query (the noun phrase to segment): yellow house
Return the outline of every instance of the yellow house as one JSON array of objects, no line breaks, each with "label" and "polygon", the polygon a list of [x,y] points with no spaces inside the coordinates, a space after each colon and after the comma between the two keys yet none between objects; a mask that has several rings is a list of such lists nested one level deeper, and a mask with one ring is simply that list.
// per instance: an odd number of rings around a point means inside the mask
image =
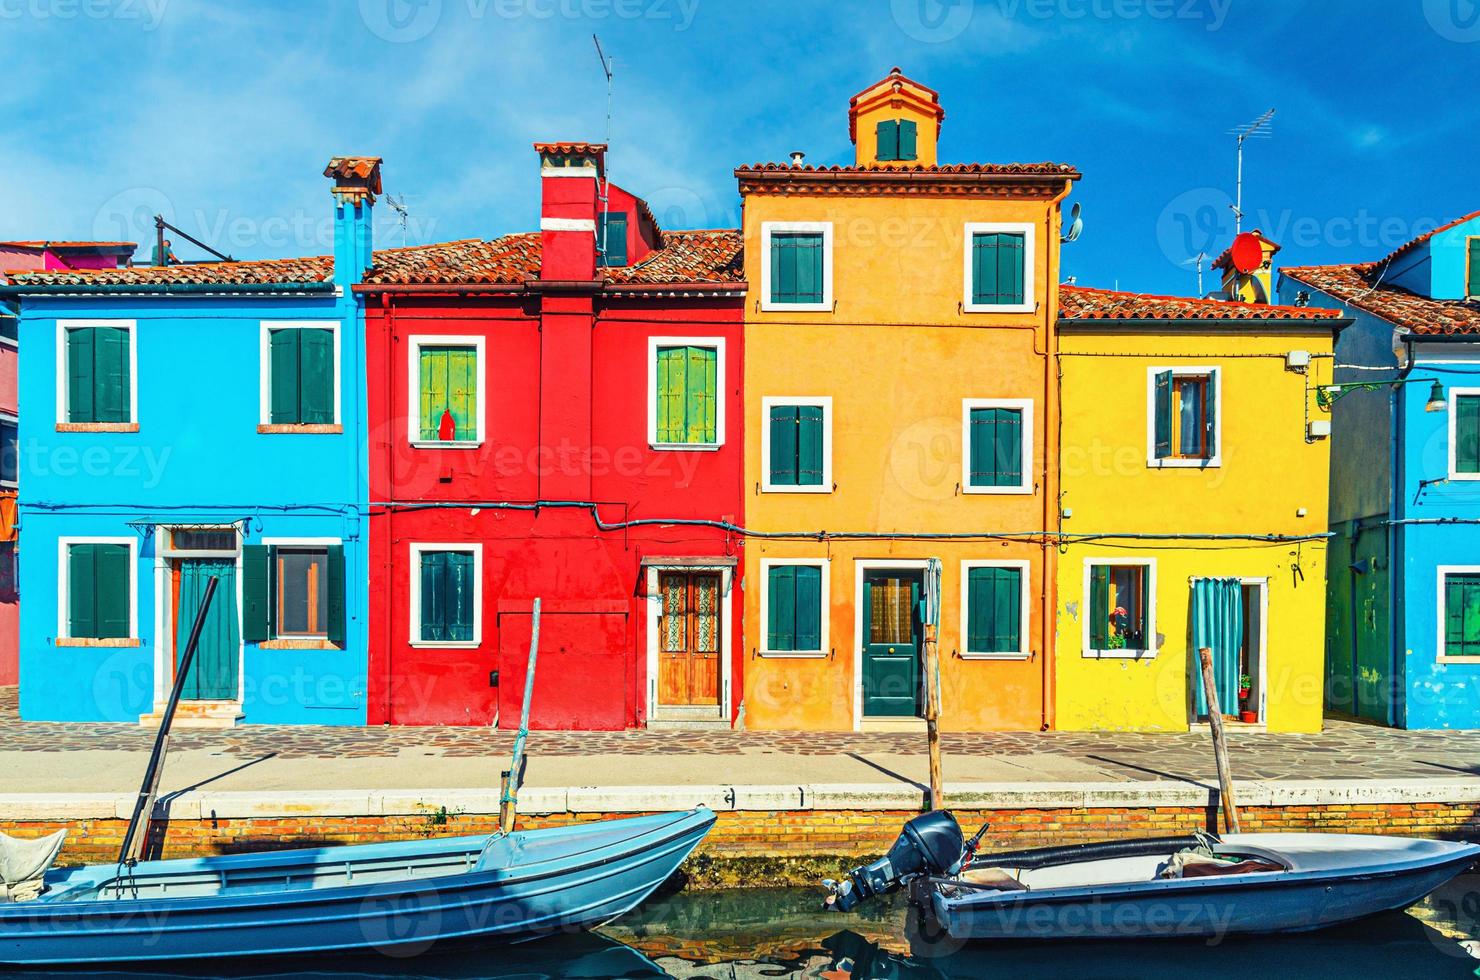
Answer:
[{"label": "yellow house", "polygon": [[895,71],[851,100],[848,122],[857,153],[853,165],[760,164],[736,170],[743,201],[747,296],[745,377],[747,526],[756,534],[745,545],[745,725],[755,729],[864,730],[910,728],[922,724],[921,591],[928,560],[942,561],[940,640],[943,729],[950,730],[1035,730],[1053,725],[1052,655],[1043,624],[1052,621],[1055,549],[1040,533],[1056,508],[1058,406],[1053,376],[1061,207],[1078,173],[1064,165],[936,164],[943,112],[936,93]]},{"label": "yellow house", "polygon": [[1221,711],[1272,731],[1317,732],[1322,716],[1329,424],[1316,408],[1317,386],[1331,383],[1334,335],[1345,322],[1333,311],[1211,300],[1174,299],[1065,286],[1058,320],[1062,394],[1061,510],[1057,600],[1057,722],[1060,729],[1184,730],[1206,716],[1196,676],[1199,646],[1213,650]]}]

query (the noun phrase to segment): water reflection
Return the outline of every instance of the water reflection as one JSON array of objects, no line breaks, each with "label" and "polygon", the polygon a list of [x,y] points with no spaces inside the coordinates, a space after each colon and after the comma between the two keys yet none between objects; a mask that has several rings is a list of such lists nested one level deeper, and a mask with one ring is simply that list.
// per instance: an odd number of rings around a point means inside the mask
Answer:
[{"label": "water reflection", "polygon": [[[765,890],[680,894],[656,901],[599,933],[562,936],[515,946],[396,960],[391,958],[283,960],[225,969],[216,964],[198,964],[154,972],[75,972],[65,975],[141,980],[146,977],[298,978],[519,978],[713,978],[717,980],[807,977],[825,980],[899,980],[1007,977],[1017,980],[1059,977],[1111,980],[1179,975],[1273,978],[1380,977],[1391,980],[1475,977],[1480,962],[1469,953],[1480,937],[1480,875],[1459,878],[1411,911],[1380,916],[1346,928],[1296,936],[1229,940],[1214,944],[1181,941],[974,945],[939,956],[911,949],[905,936],[903,908],[881,905],[852,915],[822,914],[818,893],[807,890]],[[33,973],[6,976],[59,976]]]}]

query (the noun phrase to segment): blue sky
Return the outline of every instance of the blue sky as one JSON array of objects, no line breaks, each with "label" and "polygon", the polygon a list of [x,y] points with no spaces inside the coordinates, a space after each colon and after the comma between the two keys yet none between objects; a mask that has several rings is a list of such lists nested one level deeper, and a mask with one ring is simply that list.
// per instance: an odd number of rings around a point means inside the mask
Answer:
[{"label": "blue sky", "polygon": [[[1274,138],[1249,145],[1245,207],[1253,224],[1286,246],[1280,264],[1372,259],[1438,223],[1480,207],[1474,176],[1480,105],[1471,95],[1480,61],[1480,5],[1473,0],[877,0],[340,0],[330,3],[169,0],[0,0],[0,238],[149,238],[154,211],[240,258],[326,252],[330,201],[321,169],[331,154],[383,155],[387,190],[408,204],[407,242],[489,236],[534,227],[539,209],[533,139],[603,138],[605,89],[590,37],[599,32],[618,72],[610,171],[672,227],[733,226],[739,221],[733,167],[805,149],[810,163],[848,162],[847,98],[895,66],[940,91],[947,114],[940,147],[943,161],[1064,161],[1080,167],[1086,235],[1065,251],[1065,272],[1086,284],[1188,294],[1196,290],[1193,255],[1219,250],[1230,236],[1235,154],[1229,130],[1275,106]],[[399,244],[403,231],[381,207],[377,244]]]}]

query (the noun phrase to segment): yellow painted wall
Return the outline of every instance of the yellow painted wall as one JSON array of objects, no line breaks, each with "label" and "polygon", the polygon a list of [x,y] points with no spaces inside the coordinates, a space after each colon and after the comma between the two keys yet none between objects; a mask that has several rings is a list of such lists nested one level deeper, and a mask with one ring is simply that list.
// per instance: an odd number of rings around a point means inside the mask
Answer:
[{"label": "yellow painted wall", "polygon": [[[1044,517],[1046,327],[1056,313],[1056,294],[1045,286],[1057,278],[1058,213],[1049,201],[970,200],[956,197],[787,195],[751,194],[745,201],[744,228],[748,282],[745,371],[747,526],[762,531],[982,532],[1040,530]],[[773,541],[752,537],[745,548],[745,703],[748,728],[854,729],[859,638],[856,626],[859,561],[942,558],[942,727],[948,730],[1037,729],[1042,723],[1044,549],[1037,545],[993,542]],[[961,559],[1029,559],[1031,659],[1017,661],[969,661],[959,658]],[[830,558],[829,657],[820,660],[760,658],[762,559],[801,556]],[[1026,398],[1034,400],[1033,466],[1036,492],[1019,495],[961,495],[963,398]],[[761,493],[763,398],[824,395],[833,399],[833,492],[826,494]],[[1032,221],[1037,227],[1036,313],[964,314],[960,310],[964,287],[965,223],[979,221]],[[762,222],[768,221],[833,222],[834,312],[760,312]]]},{"label": "yellow painted wall", "polygon": [[[1314,386],[1330,383],[1332,339],[1329,327],[1284,333],[1247,328],[1205,333],[1184,323],[1169,323],[1164,331],[1064,329],[1060,335],[1063,425],[1062,504],[1073,511],[1062,527],[1071,534],[1116,532],[1303,535],[1326,531],[1330,441],[1307,441],[1306,419],[1323,417],[1314,407]],[[1266,718],[1270,731],[1317,731],[1321,723],[1326,571],[1324,542],[1259,544],[1139,540],[1070,545],[1058,562],[1056,685],[1059,729],[1186,730],[1190,718],[1189,578],[1233,576],[1268,580]],[[1204,469],[1157,469],[1147,466],[1148,368],[1215,366],[1221,369],[1221,466]],[[1156,559],[1156,656],[1141,660],[1084,658],[1085,558],[1113,556]],[[1305,375],[1286,368],[1285,355],[1295,349],[1319,354]]]}]

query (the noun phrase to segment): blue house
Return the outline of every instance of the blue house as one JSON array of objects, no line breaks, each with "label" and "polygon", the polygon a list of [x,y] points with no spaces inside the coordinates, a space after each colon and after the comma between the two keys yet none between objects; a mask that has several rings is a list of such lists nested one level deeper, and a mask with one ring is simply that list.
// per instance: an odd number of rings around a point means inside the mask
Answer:
[{"label": "blue house", "polygon": [[1406,729],[1480,729],[1480,215],[1479,211],[1406,244],[1378,262],[1283,269],[1280,301],[1343,308],[1355,321],[1340,337],[1333,387],[1323,394],[1331,411],[1333,460],[1328,595],[1327,706],[1331,709]]},{"label": "blue house", "polygon": [[336,158],[324,173],[333,180],[334,255],[316,258],[19,274],[1,292],[20,301],[20,522],[27,546],[20,570],[20,710],[28,720],[146,722],[159,716],[208,579],[219,579],[193,665],[185,677],[181,722],[222,727],[238,723],[364,724],[367,677],[367,459],[363,314],[352,288],[371,263],[371,212],[380,187],[379,158]]}]

